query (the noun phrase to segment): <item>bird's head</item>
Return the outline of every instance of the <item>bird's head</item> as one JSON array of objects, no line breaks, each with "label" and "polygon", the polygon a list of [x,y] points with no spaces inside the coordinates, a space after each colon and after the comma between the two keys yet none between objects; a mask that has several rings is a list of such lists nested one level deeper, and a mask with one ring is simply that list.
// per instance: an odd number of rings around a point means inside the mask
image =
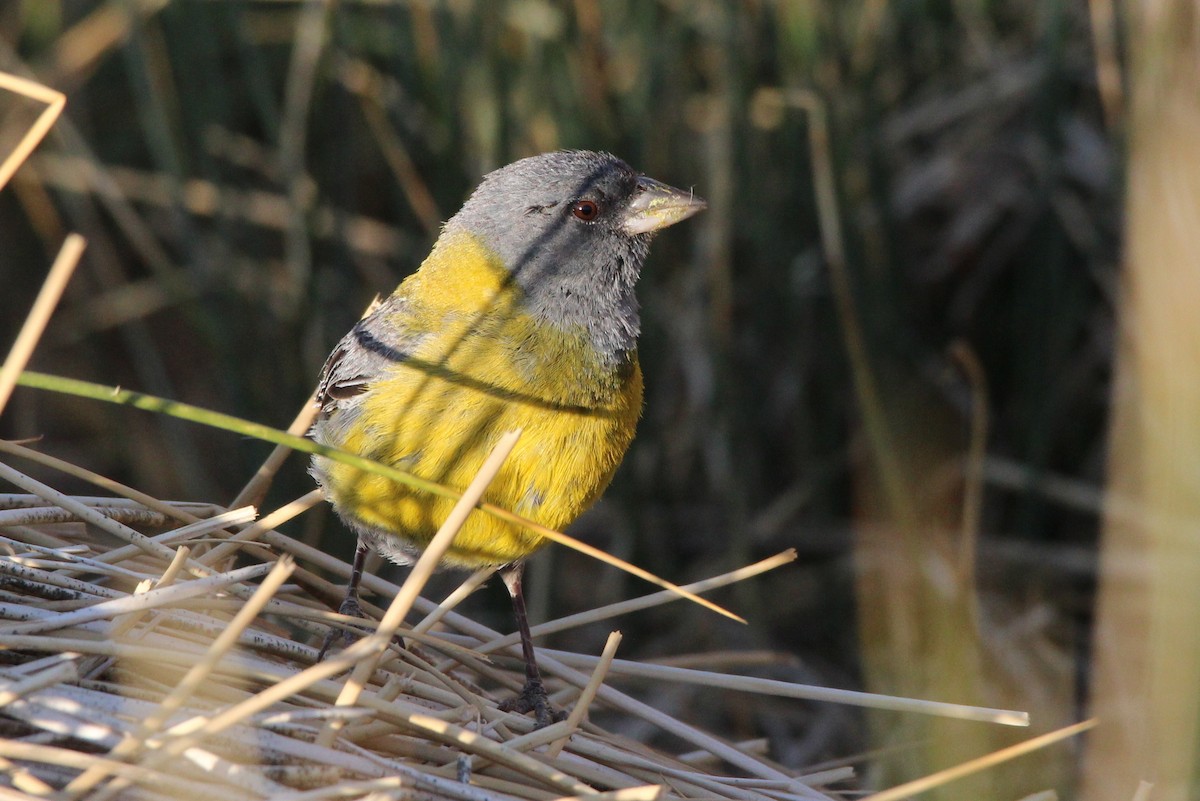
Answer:
[{"label": "bird's head", "polygon": [[706,208],[705,202],[689,191],[679,190],[637,173],[621,159],[606,153],[583,151],[558,151],[520,160],[488,174],[457,214],[446,224],[446,233],[468,232],[499,257],[522,291],[524,309],[543,320],[566,327],[585,326],[598,349],[614,356],[634,349],[639,327],[638,305],[634,292],[653,234]]}]

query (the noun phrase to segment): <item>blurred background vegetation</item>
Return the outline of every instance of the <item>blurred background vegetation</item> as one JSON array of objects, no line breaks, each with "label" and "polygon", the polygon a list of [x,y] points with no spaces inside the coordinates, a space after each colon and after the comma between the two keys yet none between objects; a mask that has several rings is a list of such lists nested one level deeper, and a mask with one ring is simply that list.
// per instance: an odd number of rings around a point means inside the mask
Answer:
[{"label": "blurred background vegetation", "polygon": [[[683,603],[621,621],[626,658],[697,657],[694,663],[807,682],[1034,711],[1036,732],[1078,719],[1085,694],[1113,341],[1122,175],[1120,68],[1107,3],[962,0],[810,2],[460,0],[265,2],[27,0],[0,4],[0,69],[32,76],[68,95],[65,116],[0,199],[0,342],[11,341],[66,231],[84,233],[90,248],[31,367],[146,391],[285,427],[309,395],[325,355],[371,299],[419,265],[438,229],[484,172],[522,156],[558,148],[607,149],[659,180],[694,188],[711,203],[706,214],[659,237],[641,283],[647,400],[638,438],[612,489],[574,533],[679,583],[794,546],[799,563],[717,597],[751,620],[740,628]],[[42,437],[38,447],[162,497],[229,502],[269,450],[267,446],[119,408],[19,389],[0,425],[0,437]],[[1028,735],[971,724],[866,715],[844,708],[655,686],[652,702],[711,726],[736,742],[769,736],[772,756],[793,769],[882,748],[861,765],[872,783],[919,775]],[[538,620],[646,592],[645,585],[553,548],[536,558],[529,581]],[[1070,794],[1073,753],[1063,747],[946,797],[1013,798],[1048,787]],[[295,522],[293,531],[347,556],[353,541],[325,509]],[[0,96],[0,149],[7,150],[40,109],[17,96]],[[313,487],[300,458],[291,460],[270,494],[276,504]],[[551,645],[598,653],[606,627],[550,637]],[[503,593],[490,592],[474,608],[508,629]],[[88,491],[55,475],[59,489]]]}]

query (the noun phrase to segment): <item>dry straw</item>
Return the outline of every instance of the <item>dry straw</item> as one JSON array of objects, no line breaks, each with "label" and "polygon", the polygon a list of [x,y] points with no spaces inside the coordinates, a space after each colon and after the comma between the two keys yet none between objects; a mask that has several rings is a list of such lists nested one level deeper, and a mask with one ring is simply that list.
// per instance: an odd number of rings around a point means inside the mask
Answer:
[{"label": "dry straw", "polygon": [[[59,787],[56,797],[297,797],[387,797],[418,792],[461,798],[539,798],[647,788],[622,797],[822,798],[824,794],[747,751],[736,752],[744,770],[730,777],[605,733],[586,721],[586,712],[611,695],[618,706],[661,726],[663,715],[603,684],[620,639],[615,636],[589,677],[550,657],[544,666],[552,688],[576,695],[569,720],[532,732],[530,719],[501,712],[483,684],[519,683],[518,671],[501,670],[478,650],[501,636],[448,610],[441,617],[444,636],[423,635],[417,659],[393,642],[389,631],[367,636],[345,651],[315,665],[314,636],[301,624],[332,616],[290,579],[296,567],[288,556],[196,578],[196,552],[250,524],[243,516],[220,518],[220,530],[180,522],[137,532],[156,547],[127,548],[125,541],[77,523],[64,524],[60,496],[7,464],[4,473],[38,492],[0,496],[0,507],[29,513],[56,508],[55,523],[14,524],[40,531],[41,544],[24,544],[19,536],[4,539],[1,646],[10,663],[0,671],[0,692],[10,723],[0,750],[11,785],[35,796]],[[72,506],[129,513],[138,508],[127,500],[79,497]],[[680,721],[666,725],[696,743],[732,748]],[[305,548],[276,531],[270,540],[300,554]],[[417,600],[410,589],[391,588],[405,605]],[[744,784],[744,773],[771,780],[767,785]],[[467,784],[457,781],[463,763],[470,767]],[[356,682],[337,678],[357,665]],[[127,555],[117,563],[105,557],[118,549]]]},{"label": "dry straw", "polygon": [[[0,752],[11,785],[35,796],[63,787],[55,797],[138,797],[318,798],[391,797],[421,793],[463,799],[543,798],[627,792],[622,797],[777,799],[830,797],[804,778],[655,710],[603,683],[606,676],[624,672],[663,681],[700,681],[710,686],[805,697],[794,685],[613,660],[620,637],[614,634],[600,659],[545,651],[544,667],[551,685],[577,694],[569,720],[532,732],[529,719],[498,711],[495,695],[478,688],[497,674],[518,685],[518,674],[489,665],[485,654],[507,639],[446,609],[440,618],[445,634],[421,637],[421,649],[442,660],[442,667],[411,655],[392,642],[390,630],[367,637],[325,662],[314,664],[315,651],[300,622],[330,617],[303,589],[286,583],[296,567],[288,556],[194,579],[178,568],[197,562],[183,551],[128,549],[111,537],[55,522],[39,526],[45,545],[27,545],[6,537],[4,596],[0,645],[11,661],[0,673],[0,695],[11,722]],[[607,733],[586,721],[586,712],[596,703],[623,710],[703,748],[685,760]],[[155,543],[226,539],[249,522],[239,515],[218,531],[192,524],[142,535]],[[31,512],[56,506],[58,494],[0,495],[0,507]],[[94,510],[136,508],[122,499],[80,498],[75,501]],[[274,546],[303,555],[304,546],[272,531]],[[431,608],[436,605],[384,583],[403,602]],[[842,769],[815,778],[833,782],[852,776]],[[115,547],[128,555],[117,565],[104,558]],[[354,684],[333,679],[358,665]],[[738,765],[737,776],[718,769],[722,761]],[[667,603],[679,596],[659,592],[649,599]],[[701,587],[727,583],[728,576],[700,583]],[[99,564],[120,570],[97,577]],[[7,571],[18,566],[24,571],[16,582]],[[567,665],[591,666],[590,677]]]}]

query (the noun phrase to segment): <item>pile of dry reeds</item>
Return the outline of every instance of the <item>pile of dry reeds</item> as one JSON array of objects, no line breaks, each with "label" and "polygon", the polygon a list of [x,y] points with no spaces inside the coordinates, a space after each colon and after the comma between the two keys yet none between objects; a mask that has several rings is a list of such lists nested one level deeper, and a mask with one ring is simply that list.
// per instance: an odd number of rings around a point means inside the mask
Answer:
[{"label": "pile of dry reeds", "polygon": [[[829,797],[817,787],[852,777],[849,767],[803,777],[774,764],[750,747],[740,747],[693,728],[601,683],[612,662],[617,635],[601,657],[543,651],[540,659],[556,704],[572,711],[567,720],[534,731],[529,717],[499,711],[496,701],[520,687],[522,672],[509,638],[452,612],[453,605],[482,582],[477,575],[440,605],[368,575],[368,587],[401,599],[408,597],[424,619],[397,638],[373,633],[318,663],[316,649],[336,616],[312,596],[331,588],[299,563],[345,574],[348,566],[252,520],[253,510],[160,501],[129,492],[132,497],[68,497],[1,462],[0,476],[28,493],[0,495],[0,651],[3,655],[0,766],[8,785],[31,795],[100,798],[301,798],[346,797],[548,798],[620,791],[622,797],[726,798],[752,800]],[[674,756],[609,733],[587,722],[586,712],[599,703],[671,733],[695,750]],[[699,671],[643,666],[665,682],[704,680]],[[595,619],[669,599],[662,593],[588,616]],[[68,468],[8,442],[2,450]]]}]

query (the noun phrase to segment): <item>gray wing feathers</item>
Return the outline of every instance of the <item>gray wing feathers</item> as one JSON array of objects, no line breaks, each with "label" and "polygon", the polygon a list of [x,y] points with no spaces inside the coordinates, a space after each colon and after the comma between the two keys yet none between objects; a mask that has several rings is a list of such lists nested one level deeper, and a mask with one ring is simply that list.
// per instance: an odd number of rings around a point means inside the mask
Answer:
[{"label": "gray wing feathers", "polygon": [[402,318],[407,302],[402,298],[392,295],[354,326],[336,346],[323,367],[315,396],[324,419],[348,407],[356,405],[359,397],[395,364],[406,359],[422,338],[421,334],[406,329],[396,322]]}]

